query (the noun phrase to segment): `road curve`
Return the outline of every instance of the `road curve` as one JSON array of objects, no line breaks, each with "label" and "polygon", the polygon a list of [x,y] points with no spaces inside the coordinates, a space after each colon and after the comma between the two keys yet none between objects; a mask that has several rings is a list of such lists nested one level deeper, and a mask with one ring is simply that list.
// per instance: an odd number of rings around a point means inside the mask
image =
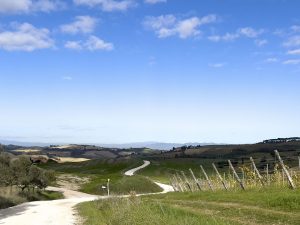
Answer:
[{"label": "road curve", "polygon": [[126,176],[133,176],[136,171],[137,173],[137,171],[142,169],[150,165],[150,161],[144,160],[144,164],[140,166],[127,171],[125,173]]},{"label": "road curve", "polygon": [[[65,199],[49,201],[39,201],[26,203],[13,207],[2,210],[0,210],[0,225],[72,225],[76,224],[76,212],[74,206],[80,203],[100,199],[104,199],[108,197],[104,196],[99,196],[91,195],[75,191],[68,190],[63,188],[49,187],[48,190],[55,191],[59,191],[63,193],[65,197]],[[156,193],[140,194],[143,195],[148,195],[164,193],[170,192],[174,191],[170,185],[154,182],[164,190],[160,193]],[[144,161],[143,165],[125,172],[125,175],[129,176],[133,176],[135,172],[151,164],[149,161]],[[128,197],[128,195],[117,196],[120,197]]]},{"label": "road curve", "polygon": [[[159,194],[163,193],[174,192],[174,190],[172,186],[170,185],[164,184],[157,182],[153,182],[157,185],[163,189],[163,191],[159,193],[155,193],[141,194],[139,195],[144,195]],[[133,169],[129,170],[124,173],[127,176],[133,176],[137,171],[142,169],[150,165],[150,161],[144,160],[144,164],[140,166]]]}]

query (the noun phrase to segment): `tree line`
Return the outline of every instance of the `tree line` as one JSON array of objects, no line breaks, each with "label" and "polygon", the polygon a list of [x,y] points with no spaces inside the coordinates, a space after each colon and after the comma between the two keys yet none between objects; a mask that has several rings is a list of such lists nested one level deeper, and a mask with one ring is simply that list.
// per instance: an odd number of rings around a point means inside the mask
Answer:
[{"label": "tree line", "polygon": [[54,172],[42,169],[37,166],[32,162],[28,156],[21,155],[17,157],[11,154],[4,152],[2,147],[0,145],[0,186],[8,187],[12,187],[14,186],[18,187],[22,191],[26,190],[45,189],[49,184],[51,182],[55,180]]}]

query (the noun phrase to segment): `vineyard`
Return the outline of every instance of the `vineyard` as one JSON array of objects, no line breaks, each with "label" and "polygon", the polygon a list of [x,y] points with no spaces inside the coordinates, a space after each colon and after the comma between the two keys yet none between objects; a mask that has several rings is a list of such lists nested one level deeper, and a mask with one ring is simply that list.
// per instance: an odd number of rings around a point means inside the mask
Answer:
[{"label": "vineyard", "polygon": [[299,162],[299,168],[289,168],[283,161],[278,151],[276,149],[275,152],[274,162],[272,162],[272,168],[268,163],[261,172],[257,167],[253,158],[249,157],[249,163],[246,163],[239,167],[235,167],[231,160],[228,160],[228,172],[220,173],[216,165],[212,163],[213,172],[215,173],[208,175],[205,169],[201,164],[199,168],[201,172],[199,177],[196,176],[200,173],[197,173],[190,168],[185,171],[182,170],[172,175],[169,180],[175,191],[180,192],[212,191],[218,190],[222,190],[226,191],[242,189],[243,190],[247,190],[256,188],[277,187],[290,187],[291,189],[295,189],[300,186],[300,158],[298,158]]}]

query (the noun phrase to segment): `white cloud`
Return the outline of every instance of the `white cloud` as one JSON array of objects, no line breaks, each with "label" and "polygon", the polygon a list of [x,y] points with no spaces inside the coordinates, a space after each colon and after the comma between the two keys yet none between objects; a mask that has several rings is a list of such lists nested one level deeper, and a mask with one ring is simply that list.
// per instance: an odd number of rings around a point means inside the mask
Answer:
[{"label": "white cloud", "polygon": [[168,1],[166,0],[144,0],[145,3],[150,4],[164,3]]},{"label": "white cloud", "polygon": [[[223,35],[212,35],[208,37],[209,40],[214,42],[227,41],[233,41],[239,38],[243,37],[252,38],[256,38],[264,32],[264,29],[256,30],[254,28],[248,27],[243,27],[245,28],[241,28],[237,29],[237,31],[233,33],[227,33]],[[266,41],[265,39],[264,42]],[[266,44],[265,42],[264,44]]]},{"label": "white cloud", "polygon": [[14,13],[26,13],[39,11],[46,12],[52,11],[61,8],[65,5],[62,1],[58,0],[1,0],[0,3],[0,13],[9,13],[7,14]]},{"label": "white cloud", "polygon": [[300,26],[298,25],[294,25],[289,28],[294,32],[300,32]]},{"label": "white cloud", "polygon": [[226,33],[226,34],[222,36],[218,35],[213,35],[208,37],[209,40],[214,42],[225,41],[233,41],[240,37],[240,35],[236,33]]},{"label": "white cloud", "polygon": [[126,11],[127,9],[136,5],[133,0],[124,0],[120,1],[112,0],[73,0],[76,5],[85,5],[91,7],[100,6],[103,11],[111,12],[114,11]]},{"label": "white cloud", "polygon": [[272,57],[274,58],[268,58],[264,61],[267,63],[274,63],[279,61],[278,58]]},{"label": "white cloud", "polygon": [[82,48],[82,46],[80,42],[78,41],[68,41],[67,43],[66,41],[65,48],[77,50],[81,50]]},{"label": "white cloud", "polygon": [[95,28],[97,23],[97,19],[94,18],[89,16],[77,16],[75,19],[75,21],[73,23],[67,24],[61,26],[61,31],[65,33],[75,34],[80,33],[91,33],[93,32]]},{"label": "white cloud", "polygon": [[300,46],[300,35],[296,35],[298,36],[294,36],[290,37],[286,42],[285,41],[283,45],[286,47],[291,47]]},{"label": "white cloud", "polygon": [[114,47],[112,43],[106,42],[99,38],[95,36],[91,36],[84,45],[85,45],[86,48],[91,51],[100,50],[105,50],[109,51],[114,49]]},{"label": "white cloud", "polygon": [[197,17],[193,17],[186,19],[179,19],[177,18],[173,15],[164,15],[156,17],[146,17],[144,21],[144,25],[155,32],[159,38],[164,38],[177,35],[181,38],[184,39],[194,36],[198,35],[201,31],[199,29],[200,26],[211,23],[216,22],[217,18],[216,15],[212,14],[201,18]]},{"label": "white cloud", "polygon": [[87,50],[91,51],[102,50],[110,51],[114,49],[114,45],[112,43],[106,42],[103,40],[95,36],[91,36],[85,41],[70,41],[66,42],[65,47],[66,48],[76,50]]},{"label": "white cloud", "polygon": [[243,27],[245,28],[240,28],[238,32],[240,34],[246,37],[251,38],[255,38],[257,37],[265,31],[263,29],[257,30],[254,29],[250,27]]},{"label": "white cloud", "polygon": [[221,68],[225,66],[227,64],[225,63],[215,63],[213,64],[209,64],[210,67],[215,68]]},{"label": "white cloud", "polygon": [[289,50],[287,53],[287,54],[292,55],[300,55],[300,49],[295,49],[293,50]]},{"label": "white cloud", "polygon": [[268,44],[268,41],[265,39],[257,39],[256,41],[255,39],[255,44],[260,47],[264,46],[264,45]]},{"label": "white cloud", "polygon": [[288,65],[296,65],[300,64],[300,59],[289,59],[291,60],[287,60],[283,62],[283,64]]},{"label": "white cloud", "polygon": [[70,76],[63,76],[62,79],[65,80],[70,81],[74,79]]},{"label": "white cloud", "polygon": [[10,51],[33,51],[39,49],[44,49],[54,47],[54,42],[49,36],[49,30],[44,28],[40,29],[39,29],[28,23],[25,23],[21,24],[15,25],[13,30],[11,31],[6,31],[0,32],[0,48]]}]

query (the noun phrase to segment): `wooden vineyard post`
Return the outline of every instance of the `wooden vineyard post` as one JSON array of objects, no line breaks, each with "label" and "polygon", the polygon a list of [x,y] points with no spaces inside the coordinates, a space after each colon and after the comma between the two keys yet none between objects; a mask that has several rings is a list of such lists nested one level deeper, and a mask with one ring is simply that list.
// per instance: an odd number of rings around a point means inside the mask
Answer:
[{"label": "wooden vineyard post", "polygon": [[183,192],[187,190],[185,186],[186,185],[183,185],[184,182],[183,181],[179,174],[177,172],[177,176],[180,183],[181,187],[183,191]]},{"label": "wooden vineyard post", "polygon": [[230,160],[228,160],[228,165],[229,163],[230,168],[232,171],[235,178],[239,183],[242,189],[245,190],[245,188],[244,184],[239,177],[236,172]]},{"label": "wooden vineyard post", "polygon": [[184,172],[182,170],[181,173],[185,180],[187,186],[191,192],[193,192],[192,188]]},{"label": "wooden vineyard post", "polygon": [[178,191],[180,190],[177,188],[176,182],[174,182],[174,179],[170,178],[169,181],[170,179],[170,183],[176,193]]},{"label": "wooden vineyard post", "polygon": [[299,167],[299,171],[300,169],[300,156],[298,156],[298,160],[299,166],[298,164]]},{"label": "wooden vineyard post", "polygon": [[220,174],[217,168],[213,162],[212,165],[218,177],[222,183],[223,186],[225,190],[228,190],[228,187],[225,181]]},{"label": "wooden vineyard post", "polygon": [[184,191],[181,185],[176,176],[177,175],[174,175],[174,179],[176,184],[177,184],[177,186],[179,189],[179,191],[184,192]]},{"label": "wooden vineyard post", "polygon": [[269,172],[269,165],[267,164],[266,170],[267,180],[267,184],[270,185],[270,181]]},{"label": "wooden vineyard post", "polygon": [[289,183],[292,189],[295,189],[296,187],[288,171],[285,166],[283,161],[280,156],[278,151],[277,150],[273,151],[275,152],[275,154],[277,157],[282,168],[284,172],[287,177]]},{"label": "wooden vineyard post", "polygon": [[211,190],[213,191],[213,187],[211,182],[209,178],[202,165],[200,165],[200,167],[206,179]]},{"label": "wooden vineyard post", "polygon": [[258,170],[252,157],[250,157],[250,160],[254,169],[254,170],[260,181],[263,186],[264,186],[264,183],[263,178]]},{"label": "wooden vineyard post", "polygon": [[191,168],[189,170],[197,186],[200,191],[202,191],[202,189],[200,183],[195,176]]}]

